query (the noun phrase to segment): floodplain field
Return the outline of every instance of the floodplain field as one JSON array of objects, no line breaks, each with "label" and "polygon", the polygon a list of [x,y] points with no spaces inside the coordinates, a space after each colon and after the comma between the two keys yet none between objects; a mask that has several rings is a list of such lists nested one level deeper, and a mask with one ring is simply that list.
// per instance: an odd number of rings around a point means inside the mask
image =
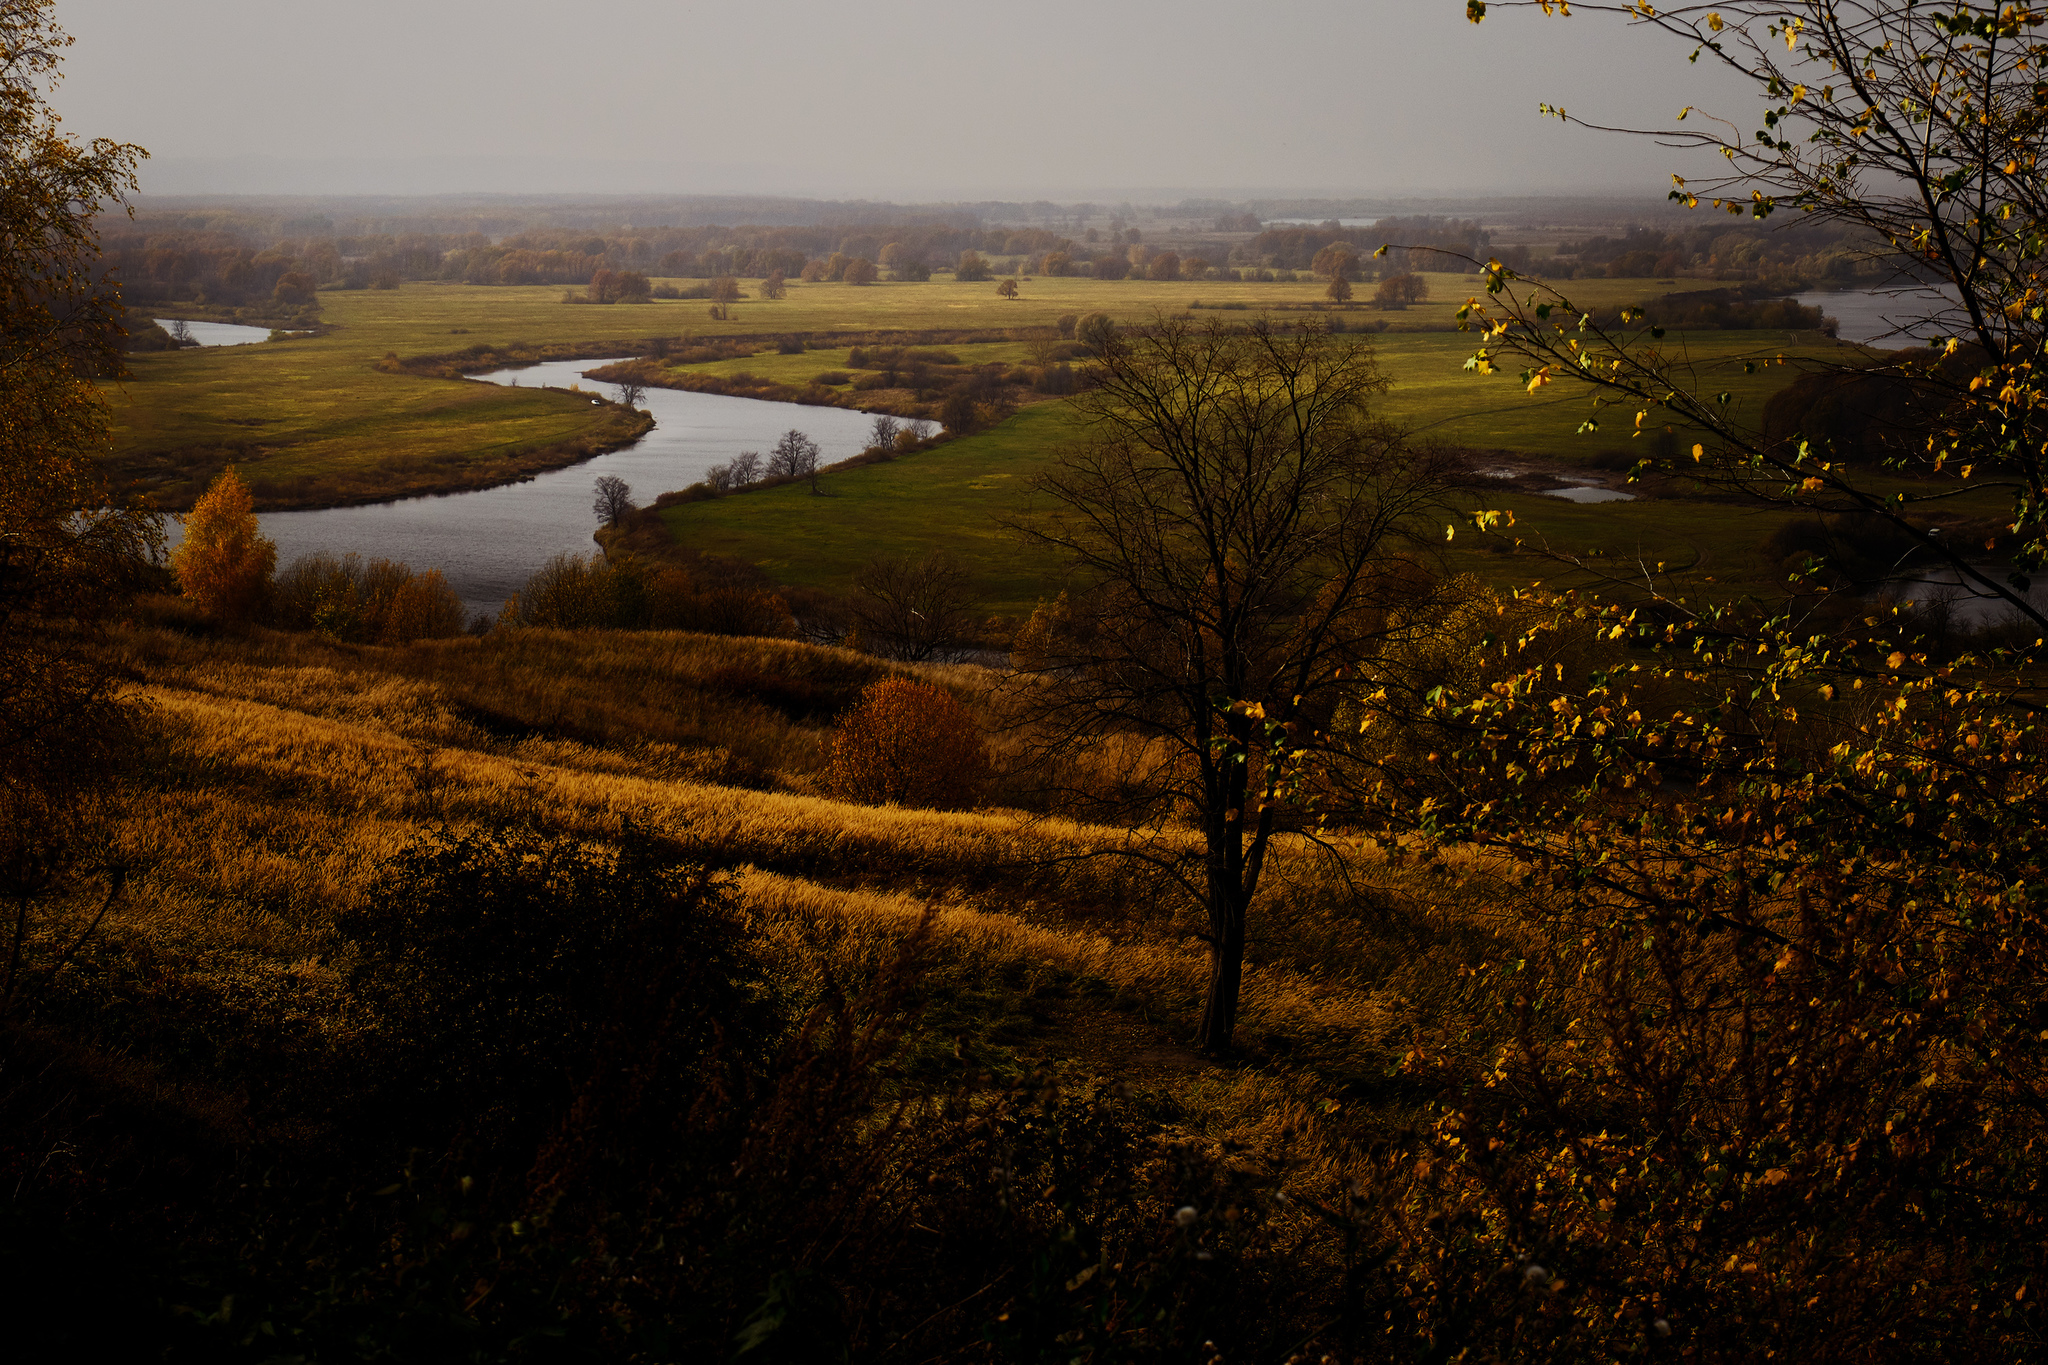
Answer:
[{"label": "floodplain field", "polygon": [[[1122,282],[1026,277],[1019,300],[1002,300],[992,283],[791,284],[785,300],[743,299],[728,321],[713,321],[701,300],[600,306],[566,305],[561,288],[409,283],[397,291],[333,291],[320,295],[325,332],[252,346],[132,356],[130,377],[106,386],[113,441],[108,467],[119,483],[137,481],[167,508],[182,509],[220,468],[233,462],[251,479],[261,508],[337,505],[506,482],[610,448],[623,438],[620,416],[564,395],[463,384],[379,370],[384,358],[450,354],[474,346],[564,347],[589,356],[640,354],[657,338],[773,337],[777,335],[1052,327],[1062,316],[1098,311],[1135,323],[1191,304],[1299,308],[1322,300],[1322,283]],[[1341,314],[1352,328],[1386,321],[1386,336],[1454,329],[1457,306],[1477,288],[1477,276],[1431,275],[1431,300],[1399,312],[1355,306]],[[1584,281],[1587,307],[1639,300],[1678,287],[1667,281]],[[768,374],[772,355],[734,365]]]},{"label": "floodplain field", "polygon": [[[1086,427],[1066,403],[1029,405],[995,428],[883,464],[832,472],[817,497],[801,486],[784,486],[673,506],[662,514],[675,541],[689,549],[741,557],[796,587],[836,588],[868,559],[945,549],[967,569],[992,612],[1017,616],[1062,588],[1057,565],[1004,526],[1031,513],[1030,483],[1065,444],[1086,438]],[[1785,512],[1666,491],[1666,496],[1588,505],[1528,492],[1488,489],[1459,493],[1446,509],[1447,526],[1480,508],[1513,511],[1516,526],[1504,536],[1482,536],[1466,528],[1441,547],[1446,566],[1504,588],[1564,571],[1541,557],[1546,551],[1577,556],[1602,573],[1633,565],[1713,579],[1716,585],[1764,586],[1778,574],[1755,550],[1785,518]],[[1462,369],[1477,340],[1468,333],[1366,335],[1391,383],[1381,411],[1422,438],[1498,454],[1510,466],[1568,471],[1645,453],[1628,410],[1608,408],[1598,432],[1578,434],[1578,425],[1593,412],[1588,391],[1558,382],[1531,396],[1512,371],[1482,377]],[[1728,392],[1737,417],[1759,421],[1764,402],[1807,362],[1843,359],[1852,349],[1809,333],[1704,332],[1670,336],[1672,352],[1687,358],[1701,387]],[[847,362],[843,351],[716,362],[686,368],[728,374],[745,371],[797,385]],[[1007,358],[1008,344],[950,347],[965,362]],[[1788,362],[1743,373],[1745,362],[1782,355]]]}]

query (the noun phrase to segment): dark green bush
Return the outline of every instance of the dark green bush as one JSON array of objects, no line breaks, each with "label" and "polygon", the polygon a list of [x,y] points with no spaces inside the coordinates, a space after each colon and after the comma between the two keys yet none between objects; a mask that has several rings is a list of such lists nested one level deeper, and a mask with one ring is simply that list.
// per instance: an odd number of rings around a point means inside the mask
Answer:
[{"label": "dark green bush", "polygon": [[679,856],[672,844],[629,826],[614,850],[517,827],[446,834],[406,850],[390,863],[377,893],[339,920],[338,929],[358,950],[350,984],[377,1013],[385,1076],[403,1094],[477,1132],[562,1111],[573,1090],[616,1061],[618,1048],[659,1052],[662,1076],[646,1082],[666,1091],[702,1067],[717,1035],[732,1043],[755,1012],[750,1002],[756,968],[743,946],[744,921],[722,883]]}]

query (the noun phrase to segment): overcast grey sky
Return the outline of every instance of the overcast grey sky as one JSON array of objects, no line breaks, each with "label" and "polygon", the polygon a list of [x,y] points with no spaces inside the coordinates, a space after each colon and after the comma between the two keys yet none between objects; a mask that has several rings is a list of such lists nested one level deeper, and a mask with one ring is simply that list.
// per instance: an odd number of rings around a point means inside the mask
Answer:
[{"label": "overcast grey sky", "polygon": [[662,0],[58,0],[58,17],[77,38],[56,103],[72,133],[138,142],[151,150],[145,193],[753,192],[898,199],[1121,197],[1149,190],[1226,193],[1634,192],[1659,196],[1678,160],[1650,143],[1569,130],[1537,116],[1540,100],[1607,122],[1666,127],[1685,103],[1745,114],[1752,107],[1735,87],[1669,44],[1603,19],[1498,12],[1480,27],[1465,22],[1463,0],[1285,0],[1260,6],[1150,0],[1045,0],[1017,7],[899,0],[856,6],[805,0],[744,4]]}]

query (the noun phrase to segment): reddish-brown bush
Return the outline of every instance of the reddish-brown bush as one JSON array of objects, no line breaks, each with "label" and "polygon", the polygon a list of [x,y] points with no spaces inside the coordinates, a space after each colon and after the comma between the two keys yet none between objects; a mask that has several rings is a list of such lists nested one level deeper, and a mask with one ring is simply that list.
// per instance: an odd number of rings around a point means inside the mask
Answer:
[{"label": "reddish-brown bush", "polygon": [[988,757],[977,726],[956,699],[939,687],[900,677],[883,679],[863,689],[859,703],[841,719],[835,730],[828,782],[835,793],[852,801],[936,808],[970,807],[988,773]]}]

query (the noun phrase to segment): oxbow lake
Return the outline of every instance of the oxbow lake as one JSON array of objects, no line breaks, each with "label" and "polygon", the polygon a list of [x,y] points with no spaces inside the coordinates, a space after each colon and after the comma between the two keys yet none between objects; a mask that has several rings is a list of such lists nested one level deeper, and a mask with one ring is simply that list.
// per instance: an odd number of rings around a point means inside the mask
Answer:
[{"label": "oxbow lake", "polygon": [[[624,478],[640,503],[700,481],[709,469],[748,449],[766,455],[783,433],[794,427],[819,442],[822,464],[849,458],[864,449],[873,417],[856,411],[663,389],[647,389],[640,405],[656,419],[655,427],[630,447],[515,484],[359,507],[267,513],[260,517],[264,533],[277,543],[280,568],[303,554],[319,552],[401,560],[419,571],[440,568],[471,614],[494,614],[536,569],[557,553],[587,554],[594,550],[593,482],[602,475]],[[610,391],[580,376],[615,360],[549,362],[474,377],[481,383]]]},{"label": "oxbow lake", "polygon": [[[264,342],[270,339],[271,330],[267,328],[205,321],[187,320],[183,324],[191,338],[202,347],[233,346]],[[178,324],[178,319],[153,318],[166,332],[172,332]]]}]

